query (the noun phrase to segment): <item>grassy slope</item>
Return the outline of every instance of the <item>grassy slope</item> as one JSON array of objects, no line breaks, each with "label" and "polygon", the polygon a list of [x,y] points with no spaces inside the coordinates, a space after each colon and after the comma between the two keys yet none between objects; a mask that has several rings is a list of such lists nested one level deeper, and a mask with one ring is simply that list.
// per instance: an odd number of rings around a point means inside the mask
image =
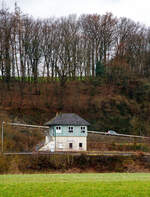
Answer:
[{"label": "grassy slope", "polygon": [[46,174],[24,175],[0,175],[0,196],[3,197],[32,197],[30,196],[37,197],[80,197],[78,196],[87,197],[110,197],[108,196],[115,197],[146,197],[150,196],[150,174],[139,173],[133,174],[126,174],[122,173],[108,174],[109,173],[103,174]]}]

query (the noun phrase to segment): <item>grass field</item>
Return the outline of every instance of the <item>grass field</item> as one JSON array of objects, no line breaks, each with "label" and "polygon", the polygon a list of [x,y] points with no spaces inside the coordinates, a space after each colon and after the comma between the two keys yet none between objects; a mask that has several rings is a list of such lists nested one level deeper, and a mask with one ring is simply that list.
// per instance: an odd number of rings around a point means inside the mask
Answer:
[{"label": "grass field", "polygon": [[0,197],[81,197],[140,197],[150,197],[150,173],[140,173],[104,173],[98,174],[37,174],[27,175],[29,174],[21,175],[0,175]]}]

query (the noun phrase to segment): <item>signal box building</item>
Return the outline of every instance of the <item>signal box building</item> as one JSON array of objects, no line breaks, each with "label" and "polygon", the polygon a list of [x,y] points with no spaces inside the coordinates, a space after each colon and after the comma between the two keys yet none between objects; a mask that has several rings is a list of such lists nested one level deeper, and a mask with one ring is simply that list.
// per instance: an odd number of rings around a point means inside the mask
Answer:
[{"label": "signal box building", "polygon": [[56,117],[55,117],[46,123],[44,124],[49,127],[49,129],[47,133],[46,132],[45,142],[44,146],[40,148],[39,152],[40,151],[52,151],[50,152],[59,151],[86,151],[87,149],[87,141],[88,125],[90,125],[88,122],[76,114],[72,113],[63,113],[56,115]]}]

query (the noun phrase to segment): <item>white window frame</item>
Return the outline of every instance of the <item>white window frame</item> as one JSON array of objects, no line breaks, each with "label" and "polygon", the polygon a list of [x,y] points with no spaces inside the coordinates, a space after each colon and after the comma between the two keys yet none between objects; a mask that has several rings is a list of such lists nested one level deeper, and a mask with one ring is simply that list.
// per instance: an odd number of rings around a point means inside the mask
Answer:
[{"label": "white window frame", "polygon": [[81,133],[85,133],[86,131],[86,127],[85,126],[81,126]]},{"label": "white window frame", "polygon": [[73,133],[74,127],[73,126],[69,126],[68,129],[69,129],[69,133]]},{"label": "white window frame", "polygon": [[59,143],[58,146],[59,149],[63,149],[63,143]]},{"label": "white window frame", "polygon": [[56,126],[56,133],[61,133],[62,129],[61,126]]}]

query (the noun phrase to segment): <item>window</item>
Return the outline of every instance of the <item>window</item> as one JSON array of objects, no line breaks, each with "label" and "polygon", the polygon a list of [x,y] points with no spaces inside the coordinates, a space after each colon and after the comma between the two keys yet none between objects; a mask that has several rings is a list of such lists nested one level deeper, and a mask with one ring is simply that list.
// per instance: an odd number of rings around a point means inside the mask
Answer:
[{"label": "window", "polygon": [[73,127],[69,126],[69,132],[73,132]]},{"label": "window", "polygon": [[61,143],[59,143],[58,146],[59,149],[62,149],[63,148],[63,144]]},{"label": "window", "polygon": [[83,145],[82,143],[79,143],[79,147],[80,149],[84,146]]},{"label": "window", "polygon": [[69,143],[69,149],[72,149],[73,147],[73,143]]},{"label": "window", "polygon": [[61,127],[60,126],[56,126],[56,133],[61,133]]},{"label": "window", "polygon": [[81,133],[85,133],[85,127],[83,125],[81,128]]}]

